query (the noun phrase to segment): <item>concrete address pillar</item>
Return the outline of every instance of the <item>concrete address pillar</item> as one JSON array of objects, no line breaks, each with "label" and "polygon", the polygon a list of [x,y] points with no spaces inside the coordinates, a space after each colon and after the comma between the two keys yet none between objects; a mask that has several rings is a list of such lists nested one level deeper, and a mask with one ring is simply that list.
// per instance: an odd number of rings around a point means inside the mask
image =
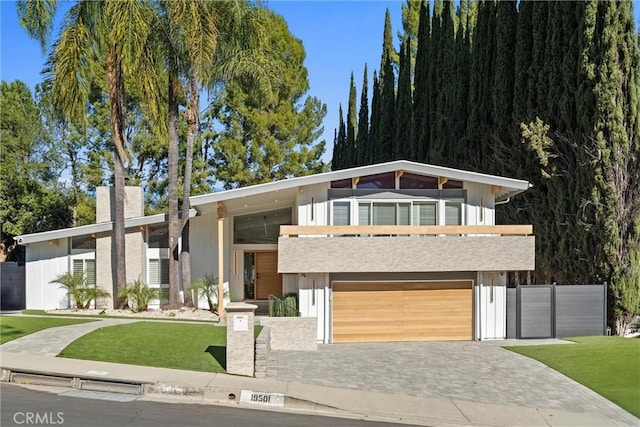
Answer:
[{"label": "concrete address pillar", "polygon": [[254,321],[256,305],[239,302],[231,302],[226,306],[227,316],[227,336],[226,359],[226,370],[228,374],[254,376],[255,351],[254,346]]}]

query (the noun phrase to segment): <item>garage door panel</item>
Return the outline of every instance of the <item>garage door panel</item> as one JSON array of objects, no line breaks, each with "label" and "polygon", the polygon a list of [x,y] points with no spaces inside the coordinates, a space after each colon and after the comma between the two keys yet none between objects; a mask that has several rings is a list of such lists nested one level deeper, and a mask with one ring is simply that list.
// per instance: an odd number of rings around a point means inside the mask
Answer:
[{"label": "garage door panel", "polygon": [[400,341],[453,340],[472,340],[472,281],[467,281],[439,282],[333,282],[333,342]]}]

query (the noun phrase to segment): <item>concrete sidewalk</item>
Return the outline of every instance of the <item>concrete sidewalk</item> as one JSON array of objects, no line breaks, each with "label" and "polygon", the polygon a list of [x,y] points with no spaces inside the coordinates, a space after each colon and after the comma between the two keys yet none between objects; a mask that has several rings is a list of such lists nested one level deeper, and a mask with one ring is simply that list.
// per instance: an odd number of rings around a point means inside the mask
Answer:
[{"label": "concrete sidewalk", "polygon": [[[627,424],[608,419],[597,413],[576,413],[558,410],[473,402],[457,399],[420,397],[333,388],[293,382],[284,382],[271,379],[259,379],[221,374],[199,372],[50,357],[42,355],[15,353],[0,350],[0,365],[3,369],[3,380],[7,380],[8,372],[27,372],[105,381],[146,384],[147,393],[143,399],[170,401],[262,407],[238,402],[242,390],[260,391],[285,394],[284,410],[422,425],[439,426],[605,426],[638,425],[638,420],[630,416]],[[231,394],[236,395],[235,399],[230,399]]]}]

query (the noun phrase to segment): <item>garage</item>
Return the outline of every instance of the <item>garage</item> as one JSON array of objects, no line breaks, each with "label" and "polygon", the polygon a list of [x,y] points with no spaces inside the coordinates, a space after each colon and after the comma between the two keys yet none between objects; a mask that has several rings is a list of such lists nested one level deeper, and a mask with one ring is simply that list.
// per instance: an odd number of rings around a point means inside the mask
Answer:
[{"label": "garage", "polygon": [[457,281],[398,281],[371,282],[337,281],[333,282],[333,342],[425,341],[438,340],[472,340],[472,292],[473,282],[467,279]]}]

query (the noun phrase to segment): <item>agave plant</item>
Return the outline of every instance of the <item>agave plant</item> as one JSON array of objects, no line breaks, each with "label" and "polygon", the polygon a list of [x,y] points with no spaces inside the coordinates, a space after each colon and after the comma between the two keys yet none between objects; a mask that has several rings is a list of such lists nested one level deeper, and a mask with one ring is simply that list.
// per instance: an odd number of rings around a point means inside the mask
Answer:
[{"label": "agave plant", "polygon": [[[218,278],[212,275],[208,274],[193,282],[192,281],[190,288],[195,294],[196,301],[202,296],[206,297],[210,312],[216,312],[218,305]],[[228,292],[225,292],[224,297],[228,296]]]},{"label": "agave plant", "polygon": [[103,298],[110,298],[110,293],[96,286],[89,285],[85,276],[81,273],[72,274],[68,272],[58,276],[49,283],[62,285],[67,291],[67,297],[75,302],[76,308],[80,310],[89,309],[91,301]]},{"label": "agave plant", "polygon": [[132,283],[128,283],[118,292],[117,296],[120,298],[125,298],[127,299],[132,310],[138,312],[143,311],[147,311],[149,303],[151,300],[160,298],[162,294],[162,290],[159,288],[150,288],[139,279]]}]

